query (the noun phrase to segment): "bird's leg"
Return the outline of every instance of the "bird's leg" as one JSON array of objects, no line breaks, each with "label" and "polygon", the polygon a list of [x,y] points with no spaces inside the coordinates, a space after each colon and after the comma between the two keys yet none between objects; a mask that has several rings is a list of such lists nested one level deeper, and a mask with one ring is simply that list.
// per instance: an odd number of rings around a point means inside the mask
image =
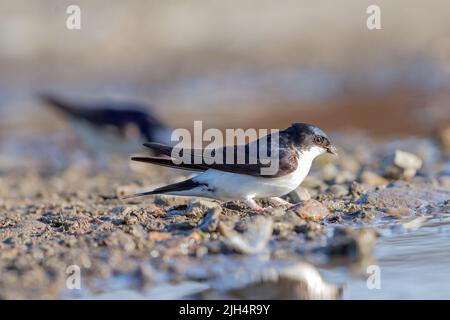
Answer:
[{"label": "bird's leg", "polygon": [[286,206],[290,207],[292,204],[289,202],[281,198],[277,197],[272,197],[271,196],[270,201],[277,205],[282,206]]},{"label": "bird's leg", "polygon": [[245,202],[251,209],[256,211],[260,212],[264,209],[260,206],[259,206],[253,198],[247,198]]}]

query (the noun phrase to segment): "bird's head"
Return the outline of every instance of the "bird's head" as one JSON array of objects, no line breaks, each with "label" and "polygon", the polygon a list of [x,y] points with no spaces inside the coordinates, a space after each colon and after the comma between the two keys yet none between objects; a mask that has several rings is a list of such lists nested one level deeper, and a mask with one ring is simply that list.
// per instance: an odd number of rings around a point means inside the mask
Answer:
[{"label": "bird's head", "polygon": [[303,153],[308,152],[315,154],[317,156],[326,152],[335,155],[337,155],[336,147],[331,144],[330,140],[326,134],[319,128],[313,125],[302,123],[294,123],[287,129],[285,131],[289,132],[292,142],[299,152]]}]

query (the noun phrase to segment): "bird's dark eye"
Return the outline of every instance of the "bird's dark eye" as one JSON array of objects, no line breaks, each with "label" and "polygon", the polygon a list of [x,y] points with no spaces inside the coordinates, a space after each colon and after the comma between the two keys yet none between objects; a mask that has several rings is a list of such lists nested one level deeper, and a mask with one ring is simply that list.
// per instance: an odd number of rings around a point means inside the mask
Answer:
[{"label": "bird's dark eye", "polygon": [[316,136],[315,139],[314,139],[317,144],[323,144],[325,140],[325,138],[321,136]]}]

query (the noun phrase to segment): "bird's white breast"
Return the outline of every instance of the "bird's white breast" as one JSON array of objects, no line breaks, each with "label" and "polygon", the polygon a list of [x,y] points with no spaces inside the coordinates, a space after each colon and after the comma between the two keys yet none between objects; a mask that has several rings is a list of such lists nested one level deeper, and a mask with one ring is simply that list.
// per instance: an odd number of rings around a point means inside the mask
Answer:
[{"label": "bird's white breast", "polygon": [[318,147],[313,147],[309,150],[299,154],[298,161],[298,165],[295,171],[282,177],[271,178],[263,177],[256,177],[242,174],[238,174],[210,169],[194,178],[195,181],[208,185],[208,189],[213,190],[213,196],[223,200],[234,199],[245,199],[249,197],[254,198],[282,196],[297,188],[305,178],[309,172],[312,162],[316,157],[325,151]]}]

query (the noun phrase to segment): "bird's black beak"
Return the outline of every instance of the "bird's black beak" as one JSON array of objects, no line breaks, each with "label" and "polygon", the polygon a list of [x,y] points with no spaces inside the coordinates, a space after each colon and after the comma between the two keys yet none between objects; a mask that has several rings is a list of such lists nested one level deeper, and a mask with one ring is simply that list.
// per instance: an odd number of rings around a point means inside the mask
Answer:
[{"label": "bird's black beak", "polygon": [[336,156],[338,155],[336,147],[332,145],[331,145],[326,148],[327,152]]}]

